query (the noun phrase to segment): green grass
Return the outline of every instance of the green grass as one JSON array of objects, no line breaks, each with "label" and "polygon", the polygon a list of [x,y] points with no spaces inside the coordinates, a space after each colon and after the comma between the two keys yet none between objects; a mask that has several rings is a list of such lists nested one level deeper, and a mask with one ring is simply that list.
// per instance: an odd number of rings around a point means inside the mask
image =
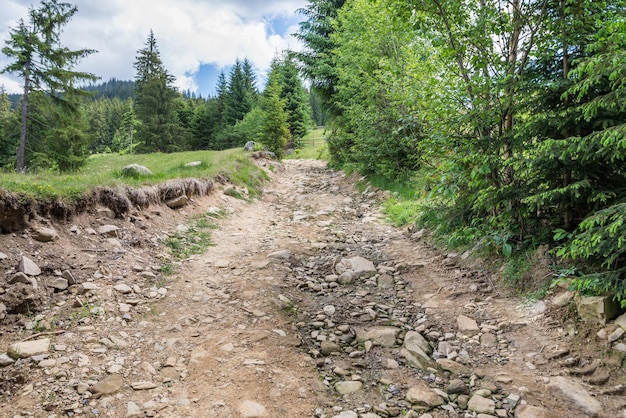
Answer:
[{"label": "green grass", "polygon": [[217,224],[213,223],[211,219],[215,219],[215,214],[207,212],[194,218],[189,225],[185,232],[177,232],[165,239],[164,244],[169,247],[174,258],[180,260],[185,259],[192,255],[204,253],[208,247],[212,245],[210,230],[218,228]]},{"label": "green grass", "polygon": [[318,128],[309,132],[302,140],[302,148],[295,150],[295,152],[283,158],[287,159],[310,159],[329,160],[329,155],[324,133],[324,128]]},{"label": "green grass", "polygon": [[[65,200],[71,200],[81,197],[84,193],[101,186],[116,187],[129,186],[133,187],[157,184],[170,179],[189,177],[205,178],[224,173],[235,184],[248,187],[252,193],[259,193],[260,185],[267,177],[266,173],[252,162],[240,148],[222,151],[200,151],[165,154],[161,153],[125,155],[111,154],[100,154],[91,156],[86,165],[80,172],[69,174],[61,174],[51,171],[23,174],[0,172],[0,198],[3,190],[24,195],[28,198],[39,200],[58,198]],[[135,178],[122,177],[122,168],[133,163],[143,165],[150,169],[154,175]],[[200,165],[186,168],[185,163],[200,161]]]}]

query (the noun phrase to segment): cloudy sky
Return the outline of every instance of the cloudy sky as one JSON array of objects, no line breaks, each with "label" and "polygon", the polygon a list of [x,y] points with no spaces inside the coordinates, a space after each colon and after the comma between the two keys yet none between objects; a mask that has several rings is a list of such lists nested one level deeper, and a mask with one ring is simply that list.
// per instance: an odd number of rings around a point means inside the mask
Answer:
[{"label": "cloudy sky", "polygon": [[[105,81],[114,78],[121,80],[133,80],[135,75],[133,65],[138,50],[144,47],[150,30],[153,30],[162,59],[167,70],[176,77],[176,86],[180,89],[188,89],[206,96],[214,94],[215,81],[220,71],[226,71],[238,59],[248,58],[252,62],[259,74],[259,88],[263,83],[263,77],[273,57],[285,49],[299,49],[299,43],[290,35],[297,30],[301,17],[295,11],[307,4],[305,0],[64,0],[77,6],[78,11],[64,28],[63,44],[71,49],[90,48],[99,52],[84,59],[76,69],[93,73]],[[38,8],[39,0],[0,0],[0,49],[4,47],[10,31],[21,18],[28,22],[28,8],[32,5]],[[10,93],[20,93],[22,81],[10,74],[0,74],[0,84]],[[6,67],[9,62],[6,56],[0,53],[0,70]]]}]

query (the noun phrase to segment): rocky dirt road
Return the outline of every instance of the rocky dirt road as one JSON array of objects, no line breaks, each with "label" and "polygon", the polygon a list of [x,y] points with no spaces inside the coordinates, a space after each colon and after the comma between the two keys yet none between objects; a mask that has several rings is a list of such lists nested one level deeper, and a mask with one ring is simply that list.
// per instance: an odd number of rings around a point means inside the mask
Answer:
[{"label": "rocky dirt road", "polygon": [[[5,314],[0,341],[11,355],[1,355],[0,416],[207,417],[319,417],[355,418],[396,417],[520,417],[626,417],[623,329],[614,324],[594,327],[573,322],[548,302],[532,304],[508,296],[488,274],[466,268],[458,255],[436,253],[421,240],[419,233],[408,233],[385,224],[380,213],[380,192],[357,192],[351,179],[326,169],[323,162],[291,160],[275,168],[262,198],[249,203],[224,195],[220,189],[178,211],[152,208],[124,220],[82,216],[70,225],[52,225],[60,237],[49,243],[34,241],[27,231],[1,238],[2,264],[7,280],[12,282],[21,256],[31,258],[43,273],[3,286],[2,296],[32,293],[32,286],[56,289],[49,302],[38,302],[38,313]],[[162,243],[175,233],[184,234],[193,218],[206,212],[223,214],[212,233],[213,245],[205,252],[180,262],[172,275],[165,275],[161,265],[168,249]],[[115,234],[107,239],[103,226],[114,226]]]}]

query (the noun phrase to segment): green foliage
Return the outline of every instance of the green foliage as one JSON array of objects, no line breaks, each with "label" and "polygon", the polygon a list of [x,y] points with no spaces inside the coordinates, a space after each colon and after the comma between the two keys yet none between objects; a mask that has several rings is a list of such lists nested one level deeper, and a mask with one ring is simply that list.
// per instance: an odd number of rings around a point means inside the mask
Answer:
[{"label": "green foliage", "polygon": [[[84,81],[95,81],[97,77],[89,73],[73,71],[74,66],[82,59],[95,52],[91,49],[71,50],[61,44],[62,29],[77,11],[77,7],[67,3],[60,3],[56,0],[43,0],[38,8],[30,7],[28,11],[29,19],[28,25],[22,18],[11,32],[2,51],[12,62],[1,71],[15,73],[25,80],[21,106],[21,127],[16,156],[16,169],[23,172],[26,167],[26,158],[27,138],[53,145],[58,149],[68,145],[68,141],[79,140],[77,144],[73,144],[66,159],[57,153],[49,157],[63,170],[71,170],[80,166],[83,151],[82,134],[77,132],[68,124],[77,105],[77,97],[84,92],[75,86]],[[56,132],[44,132],[41,126],[33,128],[38,129],[41,136],[33,135],[33,130],[29,125],[31,119],[46,120],[46,115],[33,114],[29,101],[31,93],[44,93],[39,96],[40,101],[45,100],[71,114],[53,116]],[[60,134],[60,144],[53,143],[55,134]],[[40,104],[40,109],[47,108]]]},{"label": "green foliage", "polygon": [[293,60],[287,56],[279,59],[275,58],[271,65],[270,77],[275,77],[280,87],[280,97],[285,103],[285,110],[287,113],[287,120],[292,141],[293,142],[287,146],[291,148],[301,148],[302,144],[301,140],[307,134],[311,124],[310,109],[307,96],[298,74],[298,70]]},{"label": "green foliage", "polygon": [[180,95],[173,86],[174,77],[169,74],[163,65],[153,32],[151,30],[145,47],[138,52],[134,66],[137,72],[136,77],[136,104],[134,110],[139,123],[137,129],[138,152],[174,152],[183,151],[189,148],[190,134],[181,122],[177,113],[179,109],[177,99]]},{"label": "green foliage", "polygon": [[291,137],[288,122],[288,115],[285,109],[285,101],[280,98],[280,86],[277,79],[271,77],[261,100],[261,108],[263,112],[264,119],[260,131],[259,140],[267,149],[275,154],[279,160],[282,158],[285,149]]}]

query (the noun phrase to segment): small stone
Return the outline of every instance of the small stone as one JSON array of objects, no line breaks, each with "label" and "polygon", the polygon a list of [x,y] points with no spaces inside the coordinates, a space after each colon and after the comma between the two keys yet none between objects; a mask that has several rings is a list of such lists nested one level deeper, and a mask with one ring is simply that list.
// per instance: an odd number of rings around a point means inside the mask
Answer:
[{"label": "small stone", "polygon": [[626,331],[623,329],[618,327],[617,329],[610,334],[608,336],[608,342],[611,343],[616,341],[620,339],[624,335]]},{"label": "small stone", "polygon": [[4,367],[12,364],[16,361],[12,358],[6,353],[2,353],[1,355],[0,353],[0,367]]},{"label": "small stone", "polygon": [[114,225],[104,225],[99,228],[98,229],[98,233],[104,236],[109,237],[117,237],[118,235],[119,227],[118,227]]},{"label": "small stone", "polygon": [[562,376],[558,376],[551,379],[548,386],[549,388],[558,390],[564,394],[569,400],[589,416],[594,417],[600,416],[603,408],[599,401],[595,398],[581,385],[575,381],[566,378]]},{"label": "small stone", "polygon": [[58,239],[58,234],[55,229],[42,227],[43,228],[37,228],[31,235],[34,240],[41,242],[50,242]]},{"label": "small stone", "polygon": [[396,340],[398,335],[400,331],[400,328],[394,327],[376,327],[365,330],[357,330],[357,342],[364,342],[370,340],[384,347],[392,347],[396,345]]},{"label": "small stone", "polygon": [[38,289],[38,284],[36,279],[22,272],[18,272],[13,275],[8,281],[9,284],[21,283],[26,284],[32,285],[33,289]]},{"label": "small stone", "polygon": [[279,250],[281,251],[276,251],[271,253],[267,255],[268,258],[277,259],[288,260],[291,256],[291,251],[287,250]]},{"label": "small stone", "polygon": [[526,405],[521,405],[515,409],[515,418],[557,418],[548,411],[542,408],[536,406]]},{"label": "small stone", "polygon": [[468,367],[462,364],[446,358],[441,358],[436,361],[440,368],[451,373],[456,375],[463,374],[469,374],[470,370]]},{"label": "small stone", "polygon": [[26,256],[22,256],[19,262],[18,267],[18,271],[23,273],[29,276],[37,276],[41,274],[41,270],[37,264]]},{"label": "small stone", "polygon": [[253,401],[245,400],[239,404],[238,408],[242,418],[259,418],[268,417],[267,412],[265,407],[259,403]]},{"label": "small stone", "polygon": [[457,318],[457,325],[459,332],[465,335],[469,336],[473,336],[481,332],[476,322],[476,321],[464,315],[459,315]]},{"label": "small stone", "polygon": [[340,275],[345,272],[350,271],[355,279],[358,278],[364,277],[368,278],[373,276],[377,271],[373,263],[365,258],[356,256],[358,257],[346,258],[342,259],[335,267],[336,271]]},{"label": "small stone", "polygon": [[129,286],[125,284],[121,283],[122,284],[115,285],[114,288],[117,291],[123,294],[128,294],[133,292],[133,289]]},{"label": "small stone", "polygon": [[146,390],[153,389],[157,387],[157,384],[153,382],[149,381],[137,381],[139,382],[135,382],[131,383],[131,387],[135,390]]},{"label": "small stone", "polygon": [[333,342],[329,341],[322,341],[320,347],[320,351],[322,355],[327,356],[334,352],[341,352],[341,347],[337,344]]},{"label": "small stone", "polygon": [[459,379],[454,379],[449,382],[449,383],[445,390],[447,394],[466,394],[468,390],[468,388],[466,384],[463,380]]},{"label": "small stone", "polygon": [[414,405],[424,408],[428,410],[445,403],[444,399],[427,386],[423,384],[410,387],[405,395],[405,399]]},{"label": "small stone", "polygon": [[359,381],[341,381],[336,383],[335,384],[335,390],[342,395],[356,392],[361,390],[363,386],[363,383]]},{"label": "small stone", "polygon": [[469,410],[480,414],[481,413],[494,415],[495,411],[495,403],[493,400],[483,397],[479,395],[475,395],[470,398],[467,406]]},{"label": "small stone", "polygon": [[123,386],[123,380],[121,376],[117,374],[113,374],[106,377],[97,383],[92,386],[91,391],[94,393],[105,395],[110,395],[115,393],[119,391]]},{"label": "small stone", "polygon": [[171,209],[177,209],[182,207],[186,205],[189,201],[189,197],[183,194],[183,195],[173,198],[169,200],[165,201],[165,205],[169,207]]},{"label": "small stone", "polygon": [[129,401],[127,405],[127,410],[126,417],[128,418],[141,416],[143,415],[140,407],[135,402]]},{"label": "small stone", "polygon": [[493,347],[497,345],[497,339],[495,335],[491,333],[485,333],[481,335],[480,340],[481,346],[486,347]]},{"label": "small stone", "polygon": [[63,291],[68,289],[69,285],[68,281],[66,279],[59,277],[57,277],[50,282],[49,287],[59,291]]},{"label": "small stone", "polygon": [[11,357],[15,359],[26,358],[31,357],[36,355],[45,354],[49,352],[50,344],[50,338],[38,339],[40,340],[26,341],[20,342],[9,345],[7,350],[7,354]]}]

